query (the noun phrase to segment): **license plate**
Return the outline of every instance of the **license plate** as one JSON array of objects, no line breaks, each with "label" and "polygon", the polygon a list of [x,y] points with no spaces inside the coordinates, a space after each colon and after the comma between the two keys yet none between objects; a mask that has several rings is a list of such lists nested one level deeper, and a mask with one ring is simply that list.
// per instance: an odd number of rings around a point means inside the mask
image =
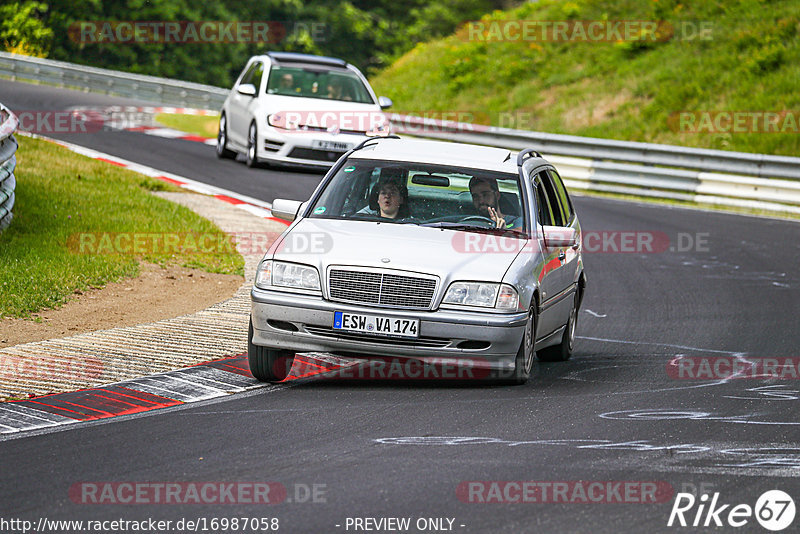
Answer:
[{"label": "license plate", "polygon": [[313,140],[312,143],[312,148],[317,149],[325,150],[344,151],[350,150],[354,146],[352,144],[343,142],[322,140]]},{"label": "license plate", "polygon": [[404,319],[336,311],[334,315],[333,329],[354,332],[391,336],[409,337],[414,338],[418,337],[419,327],[419,319]]}]

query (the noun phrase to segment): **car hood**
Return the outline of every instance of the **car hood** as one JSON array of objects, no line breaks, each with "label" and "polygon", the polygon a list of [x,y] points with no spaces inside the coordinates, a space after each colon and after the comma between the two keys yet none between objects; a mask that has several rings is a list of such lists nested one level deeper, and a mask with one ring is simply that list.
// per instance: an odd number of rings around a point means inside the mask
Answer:
[{"label": "car hood", "polygon": [[455,280],[500,282],[514,259],[524,247],[527,240],[479,233],[426,227],[409,224],[402,224],[305,218],[299,221],[273,247],[274,259],[314,265],[325,278],[328,266],[335,265],[372,267],[438,275],[443,285]]},{"label": "car hood", "polygon": [[335,100],[311,98],[278,95],[272,94],[263,100],[272,110],[314,110],[319,111],[360,110],[371,110],[380,111],[380,107],[376,104],[369,104]]}]

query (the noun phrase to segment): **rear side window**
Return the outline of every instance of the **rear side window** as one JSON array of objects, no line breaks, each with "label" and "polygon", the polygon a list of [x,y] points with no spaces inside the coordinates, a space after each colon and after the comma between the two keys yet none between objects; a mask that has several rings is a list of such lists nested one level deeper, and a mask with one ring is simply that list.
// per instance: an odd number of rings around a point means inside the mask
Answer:
[{"label": "rear side window", "polygon": [[545,173],[543,172],[539,174],[539,179],[536,180],[537,206],[539,220],[542,225],[549,226],[554,224],[553,222],[554,218],[552,209],[546,192],[542,183],[542,177]]},{"label": "rear side window", "polygon": [[552,216],[552,225],[559,226],[566,226],[566,219],[561,206],[560,200],[552,181],[548,173],[544,171],[539,173],[540,178],[548,200],[550,205]]},{"label": "rear side window", "polygon": [[558,173],[551,169],[548,172],[551,178],[565,218],[564,224],[567,225],[571,221],[573,214],[573,208],[565,187]]}]

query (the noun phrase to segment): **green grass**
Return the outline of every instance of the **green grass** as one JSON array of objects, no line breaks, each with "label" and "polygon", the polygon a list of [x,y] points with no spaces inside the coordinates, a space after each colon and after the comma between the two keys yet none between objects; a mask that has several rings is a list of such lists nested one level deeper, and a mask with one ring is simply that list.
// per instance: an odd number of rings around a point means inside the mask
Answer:
[{"label": "green grass", "polygon": [[515,20],[565,21],[620,20],[667,21],[679,30],[689,24],[710,23],[710,40],[674,38],[660,41],[582,42],[506,41],[483,42],[469,39],[466,27],[446,39],[420,44],[370,81],[377,93],[391,97],[398,112],[470,112],[482,123],[556,133],[782,155],[800,155],[800,133],[685,133],[671,123],[670,114],[683,111],[793,111],[798,118],[800,111],[800,3],[777,0],[721,0],[713,2],[689,2],[673,0],[589,0],[566,2],[543,0],[508,11],[497,11],[481,19],[485,22]]},{"label": "green grass", "polygon": [[219,115],[202,116],[198,115],[170,114],[162,113],[155,116],[156,121],[165,126],[177,130],[207,138],[216,138],[218,131]]},{"label": "green grass", "polygon": [[221,236],[221,231],[212,223],[184,207],[152,195],[149,191],[171,189],[168,185],[132,172],[78,155],[52,143],[27,137],[19,137],[16,196],[13,223],[0,234],[0,316],[27,317],[33,312],[62,305],[74,291],[103,286],[108,282],[138,275],[140,261],[196,267],[211,272],[243,274],[243,260],[238,253],[224,251],[205,254],[183,248],[169,254],[158,250],[136,255],[128,253],[77,253],[80,236],[100,232],[119,233],[184,234],[188,232]]}]

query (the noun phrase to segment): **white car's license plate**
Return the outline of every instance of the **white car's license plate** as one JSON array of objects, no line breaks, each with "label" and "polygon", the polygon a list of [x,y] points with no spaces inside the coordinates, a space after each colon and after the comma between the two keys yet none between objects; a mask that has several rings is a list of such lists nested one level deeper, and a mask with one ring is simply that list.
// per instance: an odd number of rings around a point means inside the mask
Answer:
[{"label": "white car's license plate", "polygon": [[419,319],[404,319],[336,311],[334,315],[333,329],[346,331],[393,336],[409,337],[416,338],[419,334]]},{"label": "white car's license plate", "polygon": [[325,150],[344,151],[350,150],[355,145],[348,143],[336,141],[318,140],[314,140],[312,143],[312,148],[317,149]]}]

